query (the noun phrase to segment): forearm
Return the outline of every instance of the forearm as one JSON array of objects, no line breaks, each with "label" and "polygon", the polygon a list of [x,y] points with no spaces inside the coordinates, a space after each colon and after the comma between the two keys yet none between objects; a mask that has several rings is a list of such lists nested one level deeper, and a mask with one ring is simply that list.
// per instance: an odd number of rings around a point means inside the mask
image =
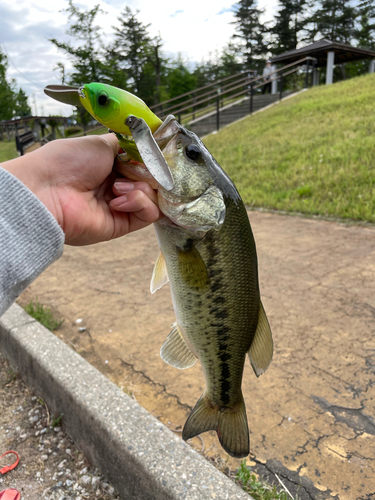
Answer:
[{"label": "forearm", "polygon": [[45,269],[53,262],[60,257],[63,251],[64,234],[52,215],[30,190],[15,177],[0,167],[0,315],[3,314],[25,288]]}]

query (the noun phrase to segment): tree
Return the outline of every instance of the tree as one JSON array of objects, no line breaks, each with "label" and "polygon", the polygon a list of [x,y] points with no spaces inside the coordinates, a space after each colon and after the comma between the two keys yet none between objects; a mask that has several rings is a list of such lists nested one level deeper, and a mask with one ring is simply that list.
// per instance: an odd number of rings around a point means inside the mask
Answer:
[{"label": "tree", "polygon": [[319,35],[330,40],[350,44],[355,35],[355,29],[356,9],[346,0],[321,0],[321,4],[319,10],[318,8],[309,20],[316,25],[314,36]]},{"label": "tree", "polygon": [[26,93],[24,92],[22,88],[20,88],[18,92],[15,96],[15,106],[14,111],[16,116],[23,117],[28,116],[32,114],[31,107],[29,106]]},{"label": "tree", "polygon": [[171,67],[168,73],[168,93],[170,98],[176,97],[180,95],[194,90],[197,86],[197,81],[195,77],[189,70],[186,63],[185,63],[180,54],[179,53],[178,59],[172,63]]},{"label": "tree", "polygon": [[355,37],[358,42],[358,46],[364,48],[375,49],[375,5],[373,0],[363,0],[359,2],[357,9],[359,24],[355,31]]},{"label": "tree", "polygon": [[[69,84],[79,86],[86,83],[102,81],[105,66],[102,61],[104,50],[100,33],[100,27],[94,24],[96,16],[99,12],[103,12],[98,5],[87,11],[82,11],[74,5],[72,0],[69,0],[69,7],[64,11],[69,12],[69,19],[72,23],[66,33],[71,36],[80,41],[79,46],[75,47],[69,43],[62,43],[54,39],[49,39],[55,46],[67,53],[73,64],[74,71],[69,77]],[[61,63],[57,65],[61,68]]]},{"label": "tree", "polygon": [[16,90],[16,81],[13,79],[8,81],[6,74],[8,67],[8,57],[2,52],[0,47],[0,121],[9,120],[16,116],[26,116],[31,114],[31,109],[27,102],[27,98],[26,94],[22,89]]},{"label": "tree", "polygon": [[265,25],[260,22],[260,17],[265,11],[257,8],[257,0],[240,0],[234,7],[234,15],[236,20],[232,23],[236,25],[236,32],[233,37],[240,40],[239,49],[243,61],[244,69],[254,69],[259,70],[263,64],[264,58],[267,52],[268,48],[264,38],[266,31]]},{"label": "tree", "polygon": [[307,0],[279,0],[280,8],[275,18],[275,24],[270,30],[274,37],[274,40],[272,50],[273,54],[278,54],[292,50],[297,48],[298,43],[304,38],[299,34],[304,30],[308,20],[306,14]]},{"label": "tree", "polygon": [[134,14],[130,8],[126,6],[124,11],[118,19],[120,22],[120,28],[114,26],[115,34],[115,42],[112,50],[117,54],[117,57],[130,82],[128,82],[132,92],[138,94],[142,75],[143,68],[148,61],[150,49],[151,41],[146,29],[151,25],[144,26],[136,17],[139,11]]}]

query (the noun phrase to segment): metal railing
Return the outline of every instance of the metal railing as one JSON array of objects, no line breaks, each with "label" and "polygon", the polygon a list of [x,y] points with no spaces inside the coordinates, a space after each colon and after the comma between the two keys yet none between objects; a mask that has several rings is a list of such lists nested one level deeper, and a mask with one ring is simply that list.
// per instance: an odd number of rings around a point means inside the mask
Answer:
[{"label": "metal railing", "polygon": [[[200,105],[216,98],[218,92],[230,92],[234,88],[238,88],[246,84],[256,72],[251,70],[245,72],[241,72],[224,78],[207,85],[185,93],[149,107],[163,119],[169,114],[173,114],[177,115],[186,109],[192,108],[192,113],[193,117],[197,111],[201,111]],[[182,102],[175,103],[185,97],[190,97]],[[236,79],[235,84],[228,81]],[[175,104],[170,104],[174,102]]]},{"label": "metal railing", "polygon": [[[252,114],[253,110],[253,103],[254,91],[264,86],[265,82],[263,76],[252,76],[249,71],[246,74],[242,72],[223,79],[201,88],[193,92],[186,93],[153,106],[151,108],[163,121],[168,114],[174,114],[180,123],[183,114],[184,121],[190,117],[194,120],[197,112],[201,115],[205,115],[211,111],[216,113],[217,131],[220,127],[220,108],[234,101],[239,101],[241,97],[250,97],[249,102],[249,113]],[[268,74],[269,81],[277,80],[279,87],[278,93],[280,100],[282,99],[285,77],[300,70],[303,64],[305,72],[305,80],[304,84],[305,88],[313,85],[313,75],[317,60],[311,57],[305,57],[295,62],[291,63]],[[194,96],[187,99],[182,103],[178,103],[174,105],[169,105],[174,101],[193,95]],[[198,96],[193,93],[210,88],[212,89]],[[228,80],[236,78],[236,82],[228,82]]]}]

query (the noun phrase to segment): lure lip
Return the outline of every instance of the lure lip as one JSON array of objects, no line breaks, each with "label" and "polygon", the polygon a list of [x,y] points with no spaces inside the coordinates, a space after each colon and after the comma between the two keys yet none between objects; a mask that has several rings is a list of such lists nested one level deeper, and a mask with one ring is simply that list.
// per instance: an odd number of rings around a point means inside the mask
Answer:
[{"label": "lure lip", "polygon": [[154,138],[150,129],[146,122],[142,118],[138,118],[132,115],[129,115],[125,122],[132,133],[133,139],[136,145],[140,155],[146,167],[155,180],[167,191],[171,191],[174,187],[174,180],[168,164],[163,155],[157,143]]},{"label": "lure lip", "polygon": [[80,90],[78,87],[62,85],[47,85],[44,89],[44,93],[50,97],[62,103],[77,107],[82,105],[80,101],[80,96],[79,92]]}]

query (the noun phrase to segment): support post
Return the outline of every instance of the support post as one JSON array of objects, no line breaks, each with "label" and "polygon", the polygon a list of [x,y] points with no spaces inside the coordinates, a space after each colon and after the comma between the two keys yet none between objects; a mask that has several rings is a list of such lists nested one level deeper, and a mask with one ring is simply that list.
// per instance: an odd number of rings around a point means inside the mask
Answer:
[{"label": "support post", "polygon": [[319,69],[315,67],[313,71],[313,86],[318,86],[319,84]]},{"label": "support post", "polygon": [[250,88],[250,114],[254,113],[253,112],[253,92],[254,94],[253,87],[253,83],[251,83]]},{"label": "support post", "polygon": [[327,55],[327,63],[326,80],[326,84],[332,84],[333,82],[333,74],[334,58],[335,54],[334,51],[330,51]]},{"label": "support post", "polygon": [[280,79],[280,84],[279,99],[282,100],[283,83],[283,75],[281,72]]},{"label": "support post", "polygon": [[276,95],[278,91],[277,86],[278,88],[278,84],[277,77],[276,75],[272,75],[273,81],[272,79],[271,93],[272,95]]},{"label": "support post", "polygon": [[370,60],[369,67],[369,73],[374,73],[375,71],[375,59],[371,59],[373,60]]},{"label": "support post", "polygon": [[308,79],[310,67],[310,59],[308,59],[306,65],[306,69],[305,84],[305,88],[308,88]]},{"label": "support post", "polygon": [[220,127],[220,95],[218,94],[216,98],[216,130],[218,131]]}]

